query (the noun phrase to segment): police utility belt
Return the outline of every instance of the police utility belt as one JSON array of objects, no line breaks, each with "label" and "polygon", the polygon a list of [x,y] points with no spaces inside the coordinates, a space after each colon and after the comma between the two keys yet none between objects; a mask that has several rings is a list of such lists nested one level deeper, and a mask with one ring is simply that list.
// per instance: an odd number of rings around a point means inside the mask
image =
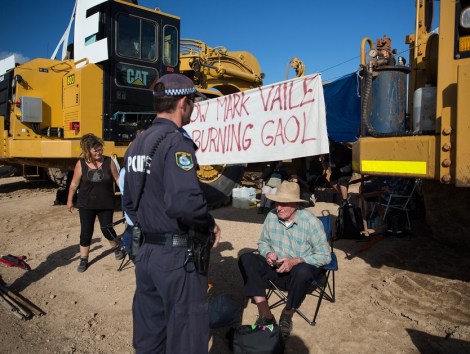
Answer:
[{"label": "police utility belt", "polygon": [[157,233],[147,232],[143,231],[143,242],[148,244],[161,245],[171,244],[173,248],[174,247],[188,247],[188,235],[186,234],[161,233]]},{"label": "police utility belt", "polygon": [[208,271],[210,260],[210,251],[215,240],[215,236],[213,233],[205,234],[199,233],[191,230],[186,234],[160,233],[142,232],[143,239],[143,243],[158,245],[165,245],[170,244],[174,247],[186,247],[186,253],[184,267],[186,271],[191,272],[195,270],[201,274],[206,275]]}]

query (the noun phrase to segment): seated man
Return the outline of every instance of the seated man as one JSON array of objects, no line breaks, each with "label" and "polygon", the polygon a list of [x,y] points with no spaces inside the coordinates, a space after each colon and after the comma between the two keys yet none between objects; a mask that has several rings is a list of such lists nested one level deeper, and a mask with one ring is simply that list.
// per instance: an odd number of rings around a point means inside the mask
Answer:
[{"label": "seated man", "polygon": [[259,316],[256,322],[257,325],[267,325],[276,322],[267,302],[265,291],[265,279],[274,280],[281,277],[288,285],[288,301],[280,316],[279,325],[283,336],[289,336],[292,329],[292,317],[296,309],[299,308],[306,294],[313,279],[320,279],[325,273],[321,267],[329,263],[331,259],[330,248],[321,221],[308,211],[299,209],[301,203],[306,201],[300,199],[300,188],[296,182],[284,181],[275,193],[266,196],[275,202],[275,209],[267,215],[258,244],[259,254],[249,253],[241,255],[238,263],[244,282],[244,294],[252,299],[258,308]]}]

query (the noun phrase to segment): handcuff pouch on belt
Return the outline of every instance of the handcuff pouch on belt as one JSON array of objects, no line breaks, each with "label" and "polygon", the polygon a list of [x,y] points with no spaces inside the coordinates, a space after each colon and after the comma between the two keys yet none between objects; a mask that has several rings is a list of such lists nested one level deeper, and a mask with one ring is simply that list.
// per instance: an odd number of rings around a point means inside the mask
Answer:
[{"label": "handcuff pouch on belt", "polygon": [[143,242],[142,231],[140,226],[137,222],[132,228],[131,246],[130,249],[129,258],[133,261],[134,261],[139,249]]},{"label": "handcuff pouch on belt", "polygon": [[188,270],[187,265],[189,262],[193,263],[196,270],[201,274],[206,275],[208,271],[209,267],[210,259],[210,251],[215,240],[214,233],[210,233],[206,234],[197,232],[191,229],[188,233],[188,246],[185,263],[185,269]]}]

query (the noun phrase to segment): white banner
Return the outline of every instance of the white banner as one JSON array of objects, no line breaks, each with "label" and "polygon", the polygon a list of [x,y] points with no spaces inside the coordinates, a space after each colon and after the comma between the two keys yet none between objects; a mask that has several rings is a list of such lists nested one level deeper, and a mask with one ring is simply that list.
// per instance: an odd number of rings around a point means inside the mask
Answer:
[{"label": "white banner", "polygon": [[200,165],[249,163],[290,159],[327,153],[329,151],[323,88],[320,74],[311,75],[253,89],[197,103],[193,112],[190,123],[184,127],[199,148],[196,155]]}]

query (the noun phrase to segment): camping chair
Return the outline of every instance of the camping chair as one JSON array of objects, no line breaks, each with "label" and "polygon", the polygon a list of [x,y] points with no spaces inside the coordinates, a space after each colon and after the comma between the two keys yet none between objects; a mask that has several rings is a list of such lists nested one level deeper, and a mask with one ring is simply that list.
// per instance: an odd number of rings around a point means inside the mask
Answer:
[{"label": "camping chair", "polygon": [[124,258],[122,259],[117,271],[121,271],[125,269],[127,265],[131,262],[131,260],[128,254],[123,245],[122,240],[122,235],[116,237],[111,231],[114,227],[115,226],[125,222],[125,218],[122,218],[102,228],[102,230],[108,232],[108,233],[118,245],[120,249],[124,251]]},{"label": "camping chair", "polygon": [[372,216],[377,206],[378,208],[379,204],[384,210],[382,221],[385,222],[389,213],[394,210],[401,211],[405,213],[408,231],[411,231],[411,223],[409,214],[411,210],[410,207],[410,202],[413,197],[415,191],[421,183],[421,179],[417,179],[409,182],[414,184],[412,186],[404,195],[393,191],[389,194],[386,202],[382,201],[375,203],[371,214]]},{"label": "camping chair", "polygon": [[[322,222],[326,233],[327,239],[331,246],[331,262],[323,267],[326,272],[324,276],[320,279],[312,281],[312,290],[311,294],[318,298],[312,321],[298,308],[294,311],[301,316],[308,324],[312,326],[316,324],[316,319],[323,299],[331,302],[335,302],[335,273],[338,269],[337,259],[333,249],[332,226],[332,222],[330,216],[327,215],[318,217]],[[287,303],[287,296],[284,291],[280,289],[280,287],[275,284],[275,281],[269,280],[268,283],[268,287],[267,300],[274,292],[280,299],[269,307],[272,309],[286,303]]]}]

